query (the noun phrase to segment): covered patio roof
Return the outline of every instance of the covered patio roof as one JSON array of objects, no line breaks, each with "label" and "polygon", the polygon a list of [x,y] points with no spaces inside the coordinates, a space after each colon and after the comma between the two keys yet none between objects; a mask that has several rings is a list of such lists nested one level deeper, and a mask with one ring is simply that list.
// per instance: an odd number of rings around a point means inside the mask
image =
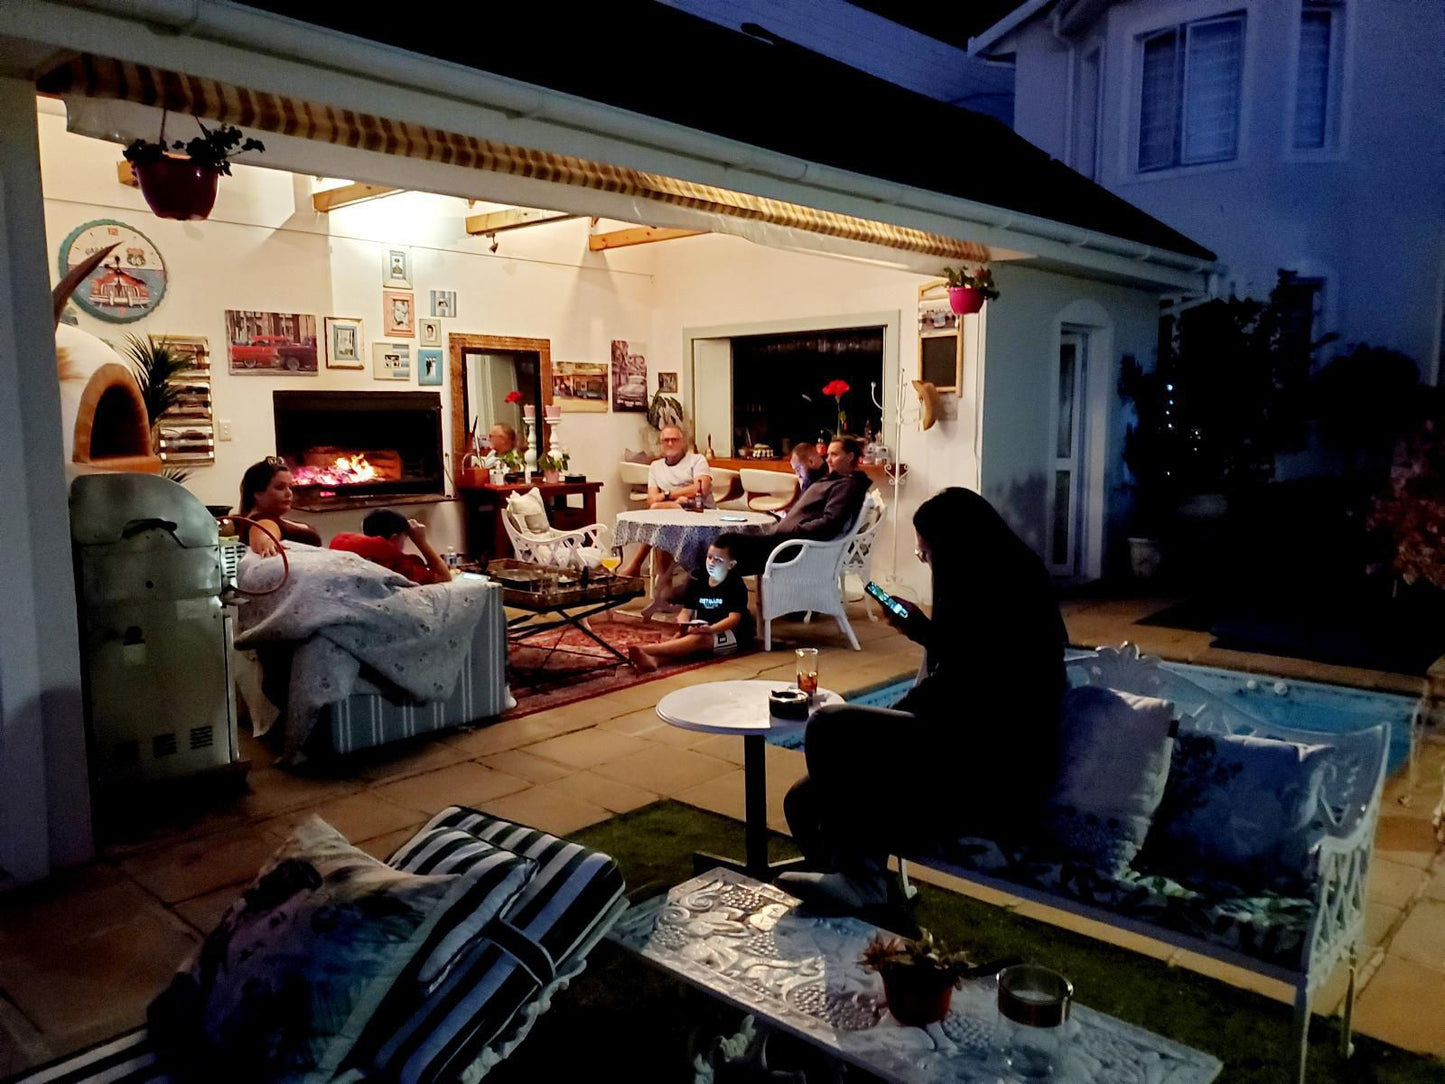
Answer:
[{"label": "covered patio roof", "polygon": [[[11,33],[64,50],[33,69],[42,86],[66,94],[74,130],[111,139],[152,133],[159,103],[283,134],[257,164],[666,226],[728,232],[784,247],[868,258],[928,274],[956,260],[1021,259],[1034,266],[1173,292],[1201,292],[1214,265],[1211,253],[1045,156],[993,120],[901,90],[793,46],[765,44],[656,5],[683,35],[660,53],[685,53],[689,62],[648,63],[645,79],[604,49],[579,68],[579,30],[507,32],[509,15],[488,16],[487,31],[382,44],[240,4],[204,3],[182,11],[164,0],[35,0],[16,12]],[[627,35],[639,5],[624,5],[588,31]],[[473,65],[426,55],[450,38],[465,39]],[[787,98],[784,70],[795,86],[817,84],[805,98]],[[379,140],[355,135],[373,120],[391,133]],[[726,68],[732,72],[727,93],[704,90]],[[351,18],[330,10],[315,18]],[[553,45],[552,67],[540,66]]]}]

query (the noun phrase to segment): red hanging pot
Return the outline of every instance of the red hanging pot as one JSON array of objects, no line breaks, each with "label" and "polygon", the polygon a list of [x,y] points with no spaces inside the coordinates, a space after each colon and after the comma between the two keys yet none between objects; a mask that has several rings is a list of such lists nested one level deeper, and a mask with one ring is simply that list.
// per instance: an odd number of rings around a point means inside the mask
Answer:
[{"label": "red hanging pot", "polygon": [[927,967],[903,966],[884,966],[881,972],[888,1010],[901,1025],[921,1027],[943,1020],[948,1014],[955,981],[950,973]]},{"label": "red hanging pot", "polygon": [[980,311],[986,299],[982,291],[975,287],[948,287],[949,304],[955,313],[962,315],[973,314]]},{"label": "red hanging pot", "polygon": [[144,198],[157,217],[181,220],[207,219],[215,203],[219,172],[214,166],[199,164],[187,157],[166,157],[135,165],[135,173]]}]

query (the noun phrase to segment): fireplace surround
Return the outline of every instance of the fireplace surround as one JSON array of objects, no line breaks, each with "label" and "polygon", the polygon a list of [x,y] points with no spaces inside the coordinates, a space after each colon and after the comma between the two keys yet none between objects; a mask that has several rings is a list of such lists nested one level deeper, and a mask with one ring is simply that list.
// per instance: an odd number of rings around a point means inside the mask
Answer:
[{"label": "fireplace surround", "polygon": [[366,504],[385,504],[397,497],[402,504],[419,499],[440,499],[445,489],[441,431],[441,399],[439,393],[403,391],[274,391],[273,402],[277,454],[292,467],[297,509],[322,510]]}]

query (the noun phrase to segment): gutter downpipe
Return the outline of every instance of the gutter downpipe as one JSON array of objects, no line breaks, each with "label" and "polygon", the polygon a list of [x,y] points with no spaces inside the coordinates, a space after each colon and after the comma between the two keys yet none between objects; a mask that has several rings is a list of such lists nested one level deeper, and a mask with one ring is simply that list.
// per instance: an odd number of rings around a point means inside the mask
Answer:
[{"label": "gutter downpipe", "polygon": [[[608,135],[740,171],[798,183],[806,183],[875,202],[925,212],[1174,270],[1205,275],[1215,267],[1209,261],[1037,217],[895,183],[808,161],[622,109],[406,51],[274,14],[214,0],[55,0],[60,5],[86,9],[134,23],[151,24],[151,29],[252,51],[349,75],[362,71],[382,81],[529,119],[535,118],[569,128]],[[277,24],[285,24],[286,32],[277,34]]]}]

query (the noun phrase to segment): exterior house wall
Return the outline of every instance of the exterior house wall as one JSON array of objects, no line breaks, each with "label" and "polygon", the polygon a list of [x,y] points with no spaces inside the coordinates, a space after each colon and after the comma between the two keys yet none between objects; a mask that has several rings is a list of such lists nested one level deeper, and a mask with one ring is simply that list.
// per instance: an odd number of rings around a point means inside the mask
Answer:
[{"label": "exterior house wall", "polygon": [[[1404,351],[1417,361],[1428,378],[1436,375],[1440,345],[1442,286],[1445,282],[1445,201],[1439,164],[1445,151],[1441,88],[1445,80],[1445,7],[1402,0],[1345,0],[1340,131],[1337,151],[1301,151],[1290,147],[1299,38],[1299,3],[1268,0],[1129,0],[1114,4],[1069,50],[1050,32],[1048,18],[1037,18],[994,48],[1016,52],[1016,131],[1056,157],[1072,162],[1069,119],[1080,57],[1098,44],[1103,46],[1099,157],[1099,183],[1217,252],[1229,269],[1223,287],[1239,296],[1267,296],[1281,267],[1326,280],[1318,331],[1338,331],[1343,342],[1366,341]],[[1139,173],[1135,168],[1138,103],[1138,37],[1148,31],[1240,10],[1246,14],[1239,150],[1236,160]]]}]

